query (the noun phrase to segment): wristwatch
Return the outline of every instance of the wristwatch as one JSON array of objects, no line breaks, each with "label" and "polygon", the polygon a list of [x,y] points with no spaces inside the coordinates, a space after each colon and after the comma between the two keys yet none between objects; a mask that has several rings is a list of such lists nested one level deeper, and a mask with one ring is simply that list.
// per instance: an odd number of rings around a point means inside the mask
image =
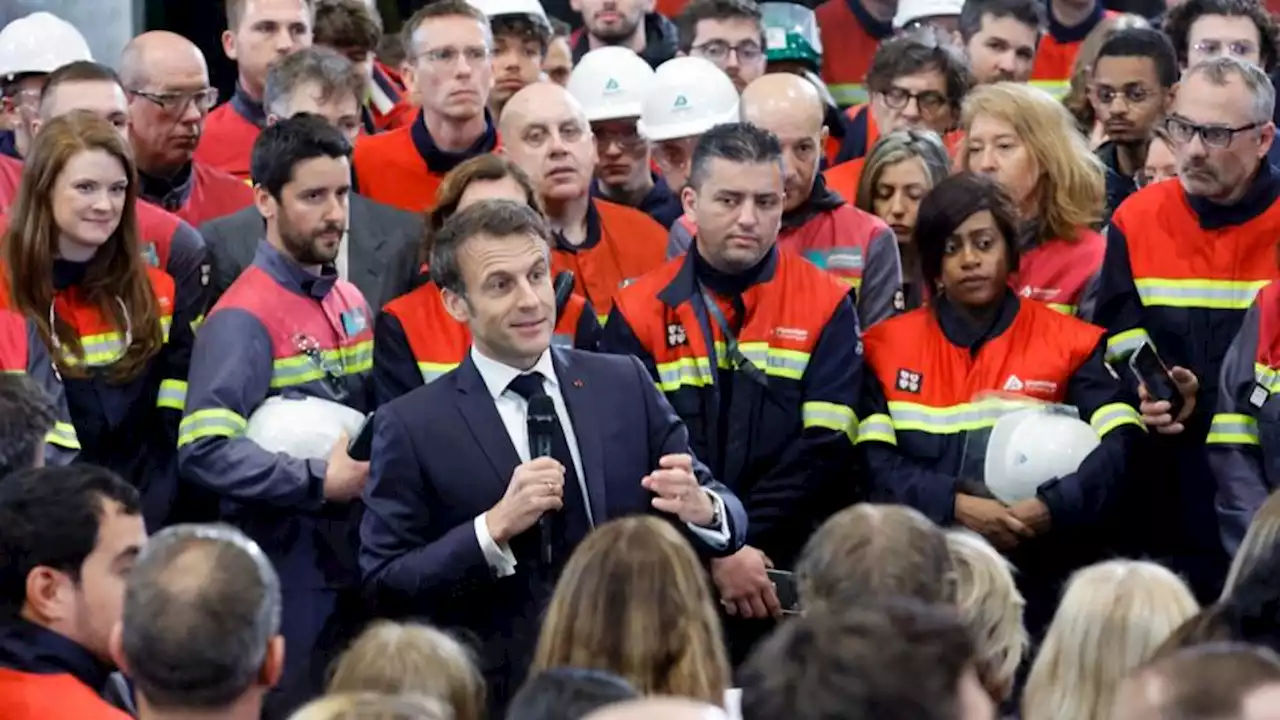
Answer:
[{"label": "wristwatch", "polygon": [[722,504],[711,490],[702,490],[708,496],[712,503],[713,509],[713,515],[711,520],[705,525],[700,527],[711,529],[718,529],[722,524]]}]

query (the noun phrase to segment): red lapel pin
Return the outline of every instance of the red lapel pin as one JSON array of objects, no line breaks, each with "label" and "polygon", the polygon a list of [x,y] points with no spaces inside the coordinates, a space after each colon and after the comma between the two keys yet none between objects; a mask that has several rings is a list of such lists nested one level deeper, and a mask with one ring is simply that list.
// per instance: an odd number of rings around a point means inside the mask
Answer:
[{"label": "red lapel pin", "polygon": [[580,379],[575,379],[573,382],[573,386],[577,388],[581,388],[584,387],[584,382]]}]

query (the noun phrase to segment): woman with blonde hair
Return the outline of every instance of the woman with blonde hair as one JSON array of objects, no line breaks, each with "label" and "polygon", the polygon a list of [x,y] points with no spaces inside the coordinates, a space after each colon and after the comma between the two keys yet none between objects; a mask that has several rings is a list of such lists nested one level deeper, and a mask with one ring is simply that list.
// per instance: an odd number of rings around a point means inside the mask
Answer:
[{"label": "woman with blonde hair", "polygon": [[975,644],[976,654],[975,664],[979,679],[995,704],[999,705],[1008,699],[1013,689],[1015,677],[1028,643],[1023,617],[1025,601],[1018,590],[1008,560],[977,533],[955,528],[945,533],[955,570],[957,605],[961,619],[969,630]]},{"label": "woman with blonde hair", "polygon": [[722,706],[731,677],[719,622],[704,569],[692,547],[672,524],[651,516],[633,516],[610,522],[594,530],[572,554],[557,584],[546,615],[530,674],[562,666],[610,671],[628,680],[641,694],[682,696]]},{"label": "woman with blonde hair", "polygon": [[378,621],[369,626],[342,655],[334,666],[327,688],[328,693],[347,693],[370,692],[389,694],[411,693],[439,700],[451,708],[455,720],[484,720],[486,687],[467,649],[449,635],[427,625]]},{"label": "woman with blonde hair", "polygon": [[[428,281],[417,288],[389,302],[375,320],[372,383],[375,404],[381,405],[442,376],[460,364],[471,346],[471,336],[467,325],[450,314],[436,285]],[[427,213],[420,260],[425,267],[434,235],[454,213],[482,200],[504,199],[525,204],[542,212],[536,189],[527,174],[509,159],[493,154],[483,154],[463,162],[445,176],[437,192],[435,208]],[[552,343],[587,350],[597,350],[601,329],[595,311],[582,295],[559,292],[561,283],[557,282],[557,316]]]},{"label": "woman with blonde hair", "polygon": [[138,180],[131,150],[117,128],[89,111],[75,111],[49,121],[36,137],[24,167],[21,185],[2,240],[3,270],[0,274],[0,305],[30,318],[65,387],[66,398],[80,461],[104,466],[143,488],[144,515],[149,527],[171,520],[177,491],[176,448],[193,333],[201,298],[180,296],[173,276],[145,264],[140,246],[137,213]]},{"label": "woman with blonde hair", "polygon": [[1242,578],[1248,575],[1263,559],[1276,550],[1280,539],[1280,491],[1271,494],[1259,508],[1250,522],[1245,535],[1232,561],[1222,593],[1221,599],[1225,600]]},{"label": "woman with blonde hair", "polygon": [[1027,85],[1003,82],[976,88],[964,101],[961,123],[968,139],[958,158],[963,169],[990,176],[1000,184],[1013,201],[1021,222],[1019,269],[1011,284],[1018,295],[1045,302],[1058,311],[1077,316],[1088,283],[1099,271],[1105,250],[1105,239],[1092,228],[1102,220],[1106,203],[1104,169],[1076,128],[1065,107],[1043,91]]},{"label": "woman with blonde hair", "polygon": [[1096,149],[1105,139],[1090,97],[1089,85],[1092,68],[1102,47],[1109,38],[1121,30],[1132,28],[1149,28],[1151,23],[1139,15],[1125,13],[1105,18],[1094,27],[1080,44],[1071,72],[1068,91],[1062,101],[1076,121],[1079,131],[1089,139],[1090,147]]},{"label": "woman with blonde hair", "polygon": [[922,305],[926,297],[919,266],[919,261],[912,235],[920,202],[933,187],[948,176],[951,162],[941,138],[933,132],[907,129],[886,134],[877,141],[866,158],[855,197],[855,205],[860,209],[878,216],[894,231],[897,240],[903,274],[904,309],[913,309]]},{"label": "woman with blonde hair", "polygon": [[1081,570],[1072,577],[1028,677],[1022,704],[1022,720],[1078,720],[1107,718],[1117,687],[1128,673],[1145,662],[1180,625],[1198,612],[1198,606],[1186,584],[1168,569],[1146,561],[1116,560],[1100,563]]}]

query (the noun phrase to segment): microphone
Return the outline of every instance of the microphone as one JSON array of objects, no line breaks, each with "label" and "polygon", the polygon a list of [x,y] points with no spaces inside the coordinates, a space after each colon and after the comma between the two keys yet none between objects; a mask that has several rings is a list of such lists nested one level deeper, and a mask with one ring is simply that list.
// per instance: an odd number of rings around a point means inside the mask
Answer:
[{"label": "microphone", "polygon": [[[543,394],[528,399],[527,426],[531,458],[552,457],[552,440],[555,430],[557,419],[554,403],[550,396]],[[552,563],[552,547],[553,543],[550,513],[545,513],[538,519],[541,547],[541,554],[544,565]]]}]

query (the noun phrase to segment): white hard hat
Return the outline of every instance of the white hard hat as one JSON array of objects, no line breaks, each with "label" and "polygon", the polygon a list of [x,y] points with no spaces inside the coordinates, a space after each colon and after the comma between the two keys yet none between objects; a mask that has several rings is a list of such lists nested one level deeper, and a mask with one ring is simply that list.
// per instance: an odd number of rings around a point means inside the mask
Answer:
[{"label": "white hard hat", "polygon": [[650,65],[630,49],[617,46],[605,46],[586,53],[574,68],[566,88],[583,108],[589,122],[622,118],[637,118],[641,116],[643,101],[655,74]]},{"label": "white hard hat", "polygon": [[359,430],[365,415],[343,404],[315,397],[296,397],[274,396],[267,399],[249,418],[246,437],[268,452],[279,453],[302,459],[326,459],[343,431],[353,438]]},{"label": "white hard hat", "polygon": [[901,29],[915,21],[932,17],[957,16],[961,14],[964,0],[899,0],[897,10],[893,19],[892,24],[895,29]]},{"label": "white hard hat", "polygon": [[1076,472],[1085,457],[1101,443],[1098,436],[1089,424],[1075,417],[1039,409],[1024,409],[1002,416],[992,430],[986,449],[984,480],[987,487],[999,500],[1010,503],[1034,497],[1039,486],[1045,482]]},{"label": "white hard hat", "polygon": [[526,16],[550,28],[550,22],[539,0],[468,0],[469,4],[479,10],[490,18],[505,15],[517,15]]},{"label": "white hard hat", "polygon": [[50,13],[41,11],[16,19],[0,30],[0,79],[8,79],[18,75],[32,73],[47,74],[73,61],[91,61],[92,57],[86,39],[72,24]]},{"label": "white hard hat", "polygon": [[651,142],[702,135],[716,125],[739,121],[739,95],[731,79],[714,64],[702,58],[686,56],[668,60],[657,69],[646,94],[638,127],[641,134]]}]

